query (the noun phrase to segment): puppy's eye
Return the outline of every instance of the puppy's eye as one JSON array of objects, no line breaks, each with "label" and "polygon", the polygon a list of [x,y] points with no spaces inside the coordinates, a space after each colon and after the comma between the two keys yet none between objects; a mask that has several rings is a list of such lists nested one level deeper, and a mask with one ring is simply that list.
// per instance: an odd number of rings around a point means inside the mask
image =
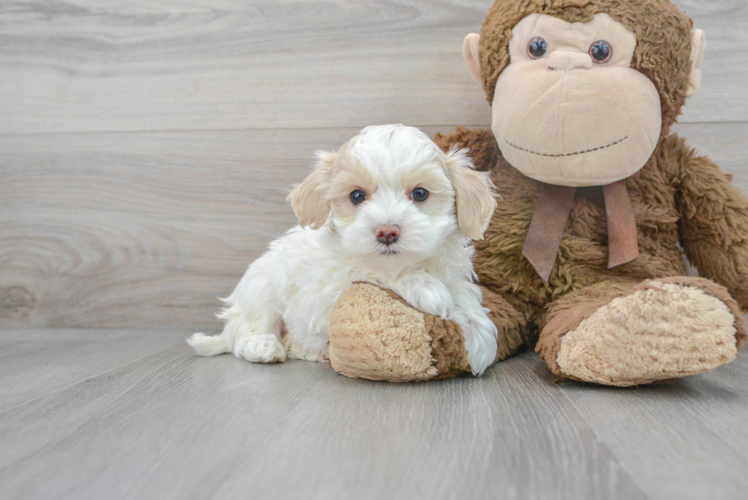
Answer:
[{"label": "puppy's eye", "polygon": [[414,189],[411,193],[411,199],[416,202],[421,202],[425,201],[428,197],[429,193],[426,189],[419,187]]},{"label": "puppy's eye", "polygon": [[589,53],[595,63],[601,64],[607,62],[612,57],[613,49],[611,45],[606,41],[602,40],[598,40],[590,46]]},{"label": "puppy's eye", "polygon": [[541,37],[534,37],[528,44],[528,49],[527,47],[528,55],[533,59],[537,59],[541,58],[546,54],[548,47],[547,42]]},{"label": "puppy's eye", "polygon": [[350,198],[352,202],[353,203],[357,205],[363,203],[366,199],[366,195],[364,191],[360,190],[355,190],[350,193]]}]

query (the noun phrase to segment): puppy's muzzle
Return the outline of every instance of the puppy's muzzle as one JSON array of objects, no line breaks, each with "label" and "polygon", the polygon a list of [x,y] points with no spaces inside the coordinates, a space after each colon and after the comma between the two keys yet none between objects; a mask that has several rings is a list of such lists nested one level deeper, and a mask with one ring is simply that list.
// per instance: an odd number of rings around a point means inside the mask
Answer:
[{"label": "puppy's muzzle", "polygon": [[394,243],[398,240],[400,234],[400,230],[399,226],[395,225],[380,225],[375,229],[375,233],[379,242],[386,245],[390,245]]}]

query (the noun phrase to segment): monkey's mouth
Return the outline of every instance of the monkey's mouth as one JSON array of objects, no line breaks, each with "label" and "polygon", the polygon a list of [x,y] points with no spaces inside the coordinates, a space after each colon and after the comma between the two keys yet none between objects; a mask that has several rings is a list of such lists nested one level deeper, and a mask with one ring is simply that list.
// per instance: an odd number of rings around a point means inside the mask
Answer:
[{"label": "monkey's mouth", "polygon": [[505,139],[504,142],[508,145],[516,149],[532,154],[546,157],[557,158],[575,156],[585,154],[609,148],[623,142],[629,138],[626,135],[625,137],[606,145],[584,150],[569,153],[555,154],[538,152],[521,147],[514,144]]}]

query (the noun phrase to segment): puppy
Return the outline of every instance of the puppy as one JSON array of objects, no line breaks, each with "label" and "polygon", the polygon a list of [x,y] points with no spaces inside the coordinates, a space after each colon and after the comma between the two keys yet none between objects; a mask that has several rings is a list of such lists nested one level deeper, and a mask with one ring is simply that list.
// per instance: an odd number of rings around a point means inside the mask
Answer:
[{"label": "puppy", "polygon": [[462,325],[469,362],[475,375],[480,375],[493,362],[497,349],[497,328],[488,317],[472,265],[473,248],[470,239],[482,239],[496,205],[491,183],[485,174],[474,171],[465,149],[443,153],[427,135],[415,128],[400,125],[368,126],[336,152],[318,152],[316,168],[288,197],[301,224],[270,244],[269,251],[251,264],[219,315],[226,325],[218,337],[196,333],[187,341],[199,354],[207,356],[229,352],[253,362],[273,363],[287,358],[326,361],[331,309],[343,291],[356,281],[367,281],[392,290],[415,308]]}]

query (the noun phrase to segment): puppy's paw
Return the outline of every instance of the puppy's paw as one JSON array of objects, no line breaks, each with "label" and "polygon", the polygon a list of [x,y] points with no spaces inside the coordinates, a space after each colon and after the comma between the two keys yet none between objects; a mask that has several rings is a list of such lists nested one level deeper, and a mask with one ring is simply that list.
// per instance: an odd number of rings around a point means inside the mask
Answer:
[{"label": "puppy's paw", "polygon": [[394,291],[400,295],[405,301],[413,307],[419,310],[439,317],[443,319],[452,319],[455,305],[453,297],[445,285],[432,277],[424,282],[414,286],[403,287],[402,291],[395,289]]},{"label": "puppy's paw", "polygon": [[498,331],[496,326],[487,315],[485,311],[481,308],[480,312],[476,311],[470,312],[458,311],[455,315],[455,321],[462,327],[465,340],[465,346],[469,363],[473,374],[479,377],[494,362],[498,348],[497,339]]},{"label": "puppy's paw", "polygon": [[329,362],[328,349],[328,340],[326,336],[311,335],[300,341],[290,341],[287,346],[288,357],[291,359],[305,360],[319,362]]},{"label": "puppy's paw", "polygon": [[263,363],[271,363],[282,362],[286,360],[286,351],[276,335],[272,334],[256,334],[247,336],[237,341],[234,351],[235,357],[242,357],[250,362]]}]

